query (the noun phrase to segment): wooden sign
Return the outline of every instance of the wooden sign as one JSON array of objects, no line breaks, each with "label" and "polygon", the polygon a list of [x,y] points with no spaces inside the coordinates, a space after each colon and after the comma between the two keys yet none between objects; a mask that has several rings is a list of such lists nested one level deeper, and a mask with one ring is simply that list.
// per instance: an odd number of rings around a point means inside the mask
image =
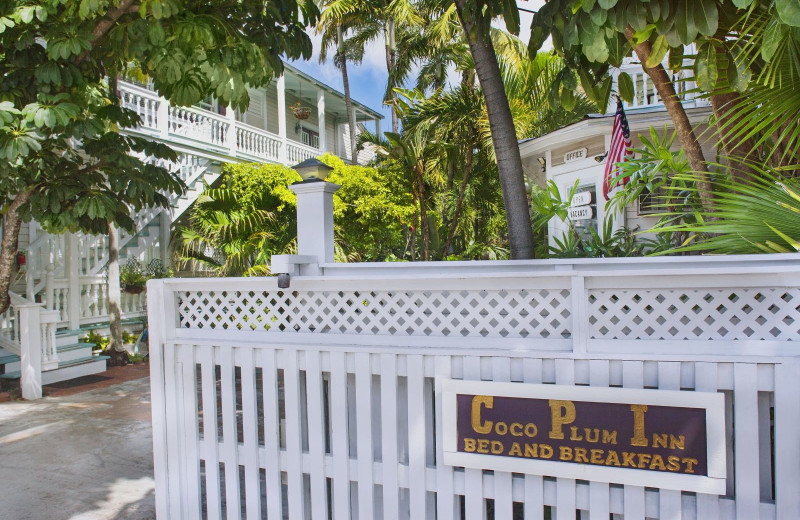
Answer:
[{"label": "wooden sign", "polygon": [[586,158],[587,154],[587,148],[582,148],[574,150],[565,153],[564,158],[564,162],[566,163]]},{"label": "wooden sign", "polygon": [[441,384],[443,408],[444,461],[447,465],[493,470],[718,494],[724,494],[726,473],[724,424],[724,396],[720,393],[504,383],[477,381],[444,380]]},{"label": "wooden sign", "polygon": [[594,200],[594,191],[582,191],[574,194],[571,202],[570,207],[577,207],[591,204]]},{"label": "wooden sign", "polygon": [[586,206],[572,207],[568,208],[568,215],[571,220],[587,220],[593,218],[594,214],[594,211],[592,207],[588,205],[584,205]]}]

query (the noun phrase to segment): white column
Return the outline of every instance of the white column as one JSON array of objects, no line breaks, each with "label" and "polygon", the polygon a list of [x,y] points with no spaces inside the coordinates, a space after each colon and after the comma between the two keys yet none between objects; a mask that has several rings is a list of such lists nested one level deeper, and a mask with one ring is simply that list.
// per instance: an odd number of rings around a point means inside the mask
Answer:
[{"label": "white column", "polygon": [[168,267],[170,258],[169,255],[169,244],[171,236],[171,208],[163,208],[159,217],[159,252],[161,261],[164,267]]},{"label": "white column", "polygon": [[67,308],[67,313],[69,317],[69,328],[74,330],[80,328],[81,308],[81,290],[80,286],[81,268],[81,253],[79,245],[79,239],[77,235],[73,233],[68,233],[66,237],[66,269],[69,286]]},{"label": "white column", "polygon": [[318,264],[302,265],[300,269],[300,275],[317,275],[321,273],[319,265],[325,263],[332,263],[334,259],[333,195],[341,186],[323,181],[303,182],[294,184],[288,187],[297,195],[297,231],[298,255],[306,255],[318,258]]},{"label": "white column", "polygon": [[42,336],[40,318],[41,304],[32,303],[16,306],[20,313],[20,364],[22,397],[29,400],[42,398],[41,358]]},{"label": "white column", "polygon": [[375,122],[375,129],[376,135],[379,139],[380,138],[382,137],[381,126],[381,119],[376,117],[374,120]]},{"label": "white column", "polygon": [[321,155],[327,152],[326,128],[325,99],[325,92],[323,88],[318,87],[317,92],[318,125],[319,143],[319,151]]},{"label": "white column", "polygon": [[169,103],[164,97],[160,97],[157,112],[157,127],[162,137],[167,137],[169,133]]},{"label": "white column", "polygon": [[277,93],[278,115],[278,131],[281,141],[281,145],[279,153],[279,159],[282,164],[287,165],[287,129],[286,108],[285,85],[285,75],[281,75],[277,80]]},{"label": "white column", "polygon": [[226,117],[228,124],[226,135],[226,143],[231,155],[235,156],[237,149],[237,140],[236,117],[235,111],[231,105],[226,106]]}]

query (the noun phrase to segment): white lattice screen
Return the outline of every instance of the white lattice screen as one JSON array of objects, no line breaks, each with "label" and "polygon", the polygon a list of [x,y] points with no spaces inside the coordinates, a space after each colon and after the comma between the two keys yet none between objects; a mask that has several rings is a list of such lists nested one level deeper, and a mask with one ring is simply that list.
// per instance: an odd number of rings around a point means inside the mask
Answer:
[{"label": "white lattice screen", "polygon": [[548,289],[532,290],[518,289],[514,290],[441,290],[367,291],[195,291],[178,293],[178,307],[180,326],[184,328],[239,330],[268,330],[338,334],[405,336],[542,338],[567,338],[571,337],[570,295],[568,290]]},{"label": "white lattice screen", "polygon": [[793,288],[739,288],[735,289],[688,289],[672,290],[667,289],[645,290],[619,289],[589,291],[589,319],[591,328],[590,337],[594,339],[655,339],[754,340],[800,340],[800,290]]}]

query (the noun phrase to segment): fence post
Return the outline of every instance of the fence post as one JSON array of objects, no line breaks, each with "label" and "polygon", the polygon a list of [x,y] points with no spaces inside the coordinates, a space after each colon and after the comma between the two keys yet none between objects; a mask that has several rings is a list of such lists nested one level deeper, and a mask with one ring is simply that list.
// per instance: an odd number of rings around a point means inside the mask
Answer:
[{"label": "fence post", "polygon": [[42,354],[41,350],[42,344],[42,338],[40,316],[41,304],[30,303],[16,306],[20,314],[20,370],[21,374],[20,381],[23,399],[30,400],[42,398]]},{"label": "fence post", "polygon": [[319,264],[334,262],[333,194],[341,187],[337,184],[321,181],[305,181],[293,184],[288,188],[297,195],[297,249],[298,255],[307,255],[316,257],[318,265],[300,265],[300,275],[316,275],[320,274]]},{"label": "fence post", "polygon": [[172,497],[169,493],[169,468],[167,454],[167,428],[164,357],[164,343],[168,335],[167,327],[175,327],[174,321],[170,322],[170,316],[174,317],[174,312],[169,312],[167,307],[171,302],[166,301],[167,296],[173,297],[174,293],[165,289],[163,280],[149,280],[147,284],[148,334],[151,388],[153,444],[156,517],[160,519],[170,518],[170,503],[177,501],[180,505],[180,497]]}]

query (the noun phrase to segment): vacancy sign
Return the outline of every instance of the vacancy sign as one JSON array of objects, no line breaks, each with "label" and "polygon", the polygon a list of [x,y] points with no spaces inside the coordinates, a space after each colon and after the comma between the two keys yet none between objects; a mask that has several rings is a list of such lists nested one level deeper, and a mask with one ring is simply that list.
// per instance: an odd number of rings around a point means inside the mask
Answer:
[{"label": "vacancy sign", "polygon": [[724,397],[721,393],[631,389],[451,380],[443,380],[442,385],[444,432],[444,462],[449,465],[470,468],[493,470],[718,494],[724,494],[726,470],[724,430]]}]

